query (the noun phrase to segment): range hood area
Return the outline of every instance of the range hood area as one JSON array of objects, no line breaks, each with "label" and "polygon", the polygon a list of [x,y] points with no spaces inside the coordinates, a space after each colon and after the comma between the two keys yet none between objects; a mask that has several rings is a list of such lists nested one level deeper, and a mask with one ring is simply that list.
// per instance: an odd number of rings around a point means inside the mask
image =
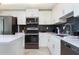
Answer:
[{"label": "range hood area", "polygon": [[66,23],[67,22],[67,18],[72,17],[73,16],[74,18],[74,12],[73,11],[65,15],[64,15],[58,19],[60,20],[54,24],[59,24]]},{"label": "range hood area", "polygon": [[73,11],[61,17],[60,18],[60,19],[64,19],[74,16],[74,12]]}]

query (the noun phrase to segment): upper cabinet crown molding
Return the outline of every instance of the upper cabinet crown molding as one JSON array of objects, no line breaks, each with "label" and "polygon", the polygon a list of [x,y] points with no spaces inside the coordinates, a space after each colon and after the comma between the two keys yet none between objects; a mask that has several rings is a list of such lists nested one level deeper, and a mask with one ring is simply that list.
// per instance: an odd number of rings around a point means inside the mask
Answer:
[{"label": "upper cabinet crown molding", "polygon": [[39,17],[39,10],[37,9],[26,9],[26,17]]}]

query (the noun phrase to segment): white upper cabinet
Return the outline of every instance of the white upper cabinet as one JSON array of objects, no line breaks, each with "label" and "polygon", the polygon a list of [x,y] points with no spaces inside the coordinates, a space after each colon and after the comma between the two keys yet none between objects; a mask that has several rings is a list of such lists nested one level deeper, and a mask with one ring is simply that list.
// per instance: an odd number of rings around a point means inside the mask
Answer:
[{"label": "white upper cabinet", "polygon": [[74,17],[75,17],[79,16],[79,3],[75,3],[74,6]]},{"label": "white upper cabinet", "polygon": [[52,10],[52,19],[54,20],[52,20],[54,24],[57,23],[61,23],[66,21],[59,18],[63,16],[63,5],[61,4],[57,4]]},{"label": "white upper cabinet", "polygon": [[63,16],[66,17],[64,16],[72,12],[73,10],[74,12],[74,4],[72,3],[59,3],[61,4],[57,4],[52,10],[52,15],[53,19],[52,17],[53,20],[51,21],[54,21],[54,25],[56,23],[62,23],[66,22],[66,19],[61,19]]},{"label": "white upper cabinet", "polygon": [[47,25],[52,24],[52,11],[39,11],[39,24],[44,25],[42,24]]},{"label": "white upper cabinet", "polygon": [[26,17],[39,17],[39,10],[37,9],[26,9]]},{"label": "white upper cabinet", "polygon": [[25,16],[20,17],[22,16],[18,16],[18,25],[26,25],[26,20]]},{"label": "white upper cabinet", "polygon": [[64,11],[63,9],[64,16],[65,15],[73,11],[74,9],[74,4],[72,3],[65,3],[64,5],[63,3],[63,7]]}]

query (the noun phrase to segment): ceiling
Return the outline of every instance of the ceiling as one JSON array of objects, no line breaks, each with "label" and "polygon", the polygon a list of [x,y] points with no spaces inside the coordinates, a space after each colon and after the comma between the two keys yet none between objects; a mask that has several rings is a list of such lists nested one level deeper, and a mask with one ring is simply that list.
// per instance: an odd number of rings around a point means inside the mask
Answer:
[{"label": "ceiling", "polygon": [[57,4],[55,3],[43,3],[45,4],[41,3],[43,4],[0,4],[0,10],[25,10],[29,8],[44,9],[51,9]]}]

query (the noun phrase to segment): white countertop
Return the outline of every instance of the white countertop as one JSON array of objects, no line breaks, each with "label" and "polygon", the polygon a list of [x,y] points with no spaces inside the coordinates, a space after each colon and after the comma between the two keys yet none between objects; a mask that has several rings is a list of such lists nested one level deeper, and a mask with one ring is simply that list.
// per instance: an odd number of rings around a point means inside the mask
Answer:
[{"label": "white countertop", "polygon": [[[13,41],[25,35],[24,33],[17,33],[14,35],[0,35],[0,43],[8,43]],[[59,39],[61,38],[61,40],[65,40],[64,41],[69,43],[77,47],[79,47],[79,38],[75,36],[72,36],[60,37],[58,35]],[[57,36],[57,34],[53,33],[48,33],[50,32],[46,33],[52,35]]]},{"label": "white countertop", "polygon": [[[58,34],[50,32],[46,32],[43,33],[49,34],[52,36],[55,36],[60,40],[62,40],[71,44],[74,46],[79,47],[79,40],[78,36],[74,36],[68,35],[64,37],[56,36],[58,35],[67,35],[65,34]],[[41,33],[42,33],[44,32],[40,32]]]},{"label": "white countertop", "polygon": [[[59,39],[69,43],[73,45],[74,46],[78,47],[79,49],[79,37],[78,36],[74,36],[68,35],[64,37],[63,37],[57,36],[58,34],[54,33],[49,33],[51,34],[55,36],[56,36],[58,37],[56,38],[60,38]],[[62,35],[61,33],[60,35]],[[64,35],[66,35],[65,33]]]},{"label": "white countertop", "polygon": [[[68,35],[64,37],[56,36],[59,35],[55,33],[45,32],[46,33],[52,35],[50,36],[55,36],[60,40],[62,40],[71,44],[74,46],[78,47],[79,49],[79,37],[78,36],[74,36]],[[60,35],[62,35],[61,33]],[[66,35],[65,33],[64,35]]]},{"label": "white countertop", "polygon": [[8,43],[17,39],[25,35],[23,34],[25,33],[17,33],[14,35],[0,35],[0,43]]},{"label": "white countertop", "polygon": [[76,36],[69,36],[62,38],[62,40],[71,44],[77,47],[79,47],[79,38]]}]

